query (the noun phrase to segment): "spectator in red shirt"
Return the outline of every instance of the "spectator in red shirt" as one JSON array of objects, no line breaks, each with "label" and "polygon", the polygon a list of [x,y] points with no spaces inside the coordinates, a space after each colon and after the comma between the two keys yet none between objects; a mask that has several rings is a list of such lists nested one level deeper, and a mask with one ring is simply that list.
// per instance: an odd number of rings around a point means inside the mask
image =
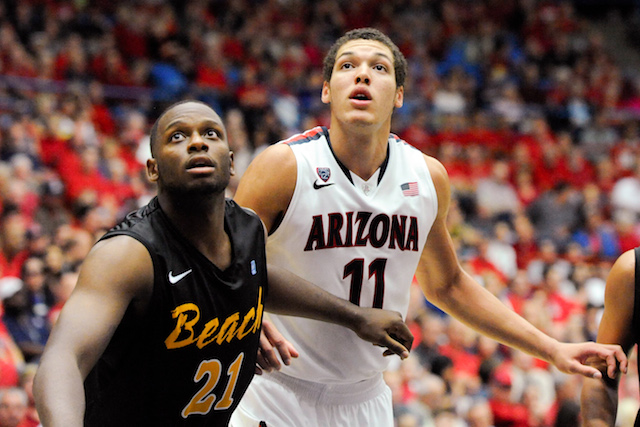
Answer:
[{"label": "spectator in red shirt", "polygon": [[479,356],[474,352],[474,348],[477,338],[477,332],[466,326],[458,320],[453,318],[449,318],[445,333],[449,341],[444,344],[440,345],[438,349],[440,354],[449,357],[453,363],[453,370],[456,376],[469,377],[477,377],[478,375],[481,361]]},{"label": "spectator in red shirt", "polygon": [[2,247],[0,254],[0,277],[20,277],[22,265],[29,255],[28,251],[26,248],[27,242],[26,238],[27,232],[27,219],[21,214],[15,211],[5,213],[2,219],[2,227],[0,231],[0,240]]},{"label": "spectator in red shirt", "polygon": [[25,421],[21,427],[36,427],[40,426],[40,419],[35,406],[35,402],[33,394],[33,382],[37,368],[37,364],[27,364],[24,369],[20,378],[20,386],[26,393],[28,398],[28,402]]},{"label": "spectator in red shirt", "polygon": [[567,292],[563,290],[563,286],[571,286],[563,282],[563,277],[561,272],[556,267],[552,266],[544,272],[543,279],[537,292],[541,293],[545,301],[544,305],[551,315],[554,331],[549,331],[551,335],[560,340],[567,339],[563,335],[566,331],[566,326],[572,315],[584,315],[585,307],[578,300],[570,296]]},{"label": "spectator in red shirt", "polygon": [[494,417],[495,427],[530,427],[531,425],[529,421],[530,415],[529,411],[525,405],[511,400],[512,375],[509,369],[508,365],[500,365],[494,372],[490,384],[490,393],[489,404]]}]

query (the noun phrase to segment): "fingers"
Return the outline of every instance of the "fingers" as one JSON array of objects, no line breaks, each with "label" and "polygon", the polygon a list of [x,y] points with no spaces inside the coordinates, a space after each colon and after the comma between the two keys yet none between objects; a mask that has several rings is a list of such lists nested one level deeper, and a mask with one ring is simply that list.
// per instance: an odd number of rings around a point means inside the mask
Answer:
[{"label": "fingers", "polygon": [[620,346],[615,346],[615,359],[613,362],[614,364],[618,363],[618,368],[622,373],[626,374],[628,370],[628,361],[627,357],[625,353]]},{"label": "fingers", "polygon": [[256,373],[258,373],[258,369],[262,368],[259,375],[263,373],[261,371],[270,372],[274,370],[279,370],[281,366],[280,362],[273,347],[264,333],[261,333],[259,346],[257,355],[256,364]]},{"label": "fingers", "polygon": [[628,368],[628,361],[626,355],[620,346],[615,345],[590,343],[586,343],[580,347],[579,354],[576,354],[569,366],[568,372],[580,374],[590,378],[601,379],[605,370],[604,364],[606,363],[606,374],[609,378],[615,379],[619,372],[626,373]]},{"label": "fingers", "polygon": [[389,337],[389,340],[386,345],[387,349],[383,354],[384,357],[389,355],[396,354],[403,360],[409,357],[409,352],[403,345]]},{"label": "fingers", "polygon": [[[597,346],[596,350],[594,350],[594,354],[598,355],[607,365],[606,371],[608,378],[615,379],[619,372],[627,374],[628,362],[626,354],[619,345],[596,344]],[[594,374],[593,378],[601,378],[601,374],[599,370],[598,372],[599,376]]]},{"label": "fingers", "polygon": [[388,334],[386,338],[385,345],[387,348],[383,354],[383,356],[387,356],[395,354],[399,356],[403,360],[409,357],[409,351],[411,348],[413,340],[413,336],[406,325],[402,322],[401,327],[396,328],[397,330]]},{"label": "fingers", "polygon": [[293,345],[287,341],[273,325],[267,321],[263,321],[257,356],[255,372],[258,375],[262,375],[263,372],[270,372],[274,370],[280,370],[282,366],[280,360],[286,365],[290,364],[292,358],[297,358],[299,354]]},{"label": "fingers", "polygon": [[609,378],[614,379],[618,373],[618,372],[627,373],[628,361],[626,355],[620,346],[605,346],[612,350],[612,353],[606,356],[607,370],[607,374]]},{"label": "fingers", "polygon": [[[269,322],[263,322],[263,329],[264,335],[268,341],[271,352],[268,356],[271,363],[275,358],[275,366],[278,371],[281,367],[280,363],[273,348],[274,346],[283,362],[286,365],[290,365],[292,358],[297,358],[299,355],[297,351],[293,345],[285,339],[283,335]],[[261,338],[261,348],[262,346],[262,336]]]},{"label": "fingers", "polygon": [[414,337],[412,333],[406,323],[402,322],[397,329],[391,336],[398,341],[403,344],[405,348],[409,351],[412,349],[412,345],[413,343]]},{"label": "fingers", "polygon": [[591,378],[598,379],[602,378],[602,373],[597,369],[593,367],[589,366],[583,364],[578,361],[574,361],[570,367],[569,373],[579,374],[585,377]]}]

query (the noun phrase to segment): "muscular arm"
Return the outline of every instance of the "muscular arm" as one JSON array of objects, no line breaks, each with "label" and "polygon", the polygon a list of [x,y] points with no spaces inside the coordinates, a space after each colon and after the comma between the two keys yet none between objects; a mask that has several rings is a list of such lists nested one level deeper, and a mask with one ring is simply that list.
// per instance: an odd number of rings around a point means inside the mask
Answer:
[{"label": "muscular arm", "polygon": [[427,240],[416,274],[419,283],[425,295],[431,302],[469,326],[494,339],[544,360],[553,362],[562,372],[601,376],[600,371],[581,362],[588,356],[595,355],[607,360],[610,376],[614,376],[616,365],[616,357],[622,361],[626,370],[626,358],[620,347],[608,346],[599,346],[594,343],[572,344],[560,343],[542,332],[507,307],[497,298],[469,276],[460,266],[453,243],[446,226],[446,221],[450,200],[450,186],[445,168],[435,159],[424,156],[434,181],[438,197],[438,214]]},{"label": "muscular arm", "polygon": [[280,267],[268,265],[269,283],[269,295],[265,305],[265,309],[278,314],[293,315],[337,324],[353,330],[359,337],[376,345],[389,348],[384,355],[397,354],[403,359],[408,357],[413,341],[413,336],[404,322],[400,313],[384,310],[360,307],[334,295]]},{"label": "muscular arm", "polygon": [[[610,271],[606,284],[604,313],[598,330],[597,341],[601,343],[618,344],[628,353],[633,345],[633,340],[631,328],[634,307],[635,279],[635,256],[633,250],[629,250],[620,256]],[[585,379],[581,394],[581,407],[584,427],[615,426],[618,398],[618,378],[612,380],[604,377],[600,379]]]},{"label": "muscular arm", "polygon": [[83,263],[75,290],[65,305],[47,343],[34,382],[34,390],[37,408],[44,426],[83,426],[85,403],[83,382],[106,347],[130,303],[146,298],[152,287],[153,277],[152,261],[145,247],[130,237],[118,236],[96,244]]}]

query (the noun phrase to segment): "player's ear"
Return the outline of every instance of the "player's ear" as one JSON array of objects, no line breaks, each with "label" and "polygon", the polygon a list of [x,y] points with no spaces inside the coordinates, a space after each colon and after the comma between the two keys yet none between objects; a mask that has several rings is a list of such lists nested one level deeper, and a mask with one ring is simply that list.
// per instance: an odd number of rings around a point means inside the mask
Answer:
[{"label": "player's ear", "polygon": [[330,104],[330,89],[328,81],[324,81],[323,84],[321,96],[321,101],[326,104]]},{"label": "player's ear", "polygon": [[405,87],[401,86],[396,89],[394,104],[394,108],[398,108],[402,107],[404,98],[404,88]]},{"label": "player's ear", "polygon": [[235,175],[234,159],[234,155],[233,151],[230,151],[229,153],[230,171],[230,175],[233,176]]},{"label": "player's ear", "polygon": [[146,163],[147,176],[148,178],[151,182],[156,182],[158,179],[158,167],[157,162],[155,158],[149,158]]}]

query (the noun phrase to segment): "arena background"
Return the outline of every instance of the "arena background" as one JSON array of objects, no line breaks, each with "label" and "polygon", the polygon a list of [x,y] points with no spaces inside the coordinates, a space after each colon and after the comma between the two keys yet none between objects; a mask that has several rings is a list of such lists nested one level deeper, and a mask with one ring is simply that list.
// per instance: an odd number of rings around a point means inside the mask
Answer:
[{"label": "arena background", "polygon": [[[147,202],[155,190],[144,178],[149,126],[163,108],[180,99],[197,98],[211,105],[224,117],[238,172],[228,196],[251,159],[266,146],[312,126],[328,124],[327,107],[320,102],[322,56],[334,40],[350,28],[369,26],[380,28],[396,42],[408,59],[410,71],[405,91],[405,105],[396,111],[392,131],[424,152],[438,158],[449,170],[454,196],[448,224],[465,269],[512,308],[553,337],[566,341],[594,340],[603,305],[604,280],[615,257],[640,244],[640,5],[638,1],[432,0],[374,1],[231,0],[189,1],[23,0],[0,2],[0,296],[4,313],[0,325],[0,388],[22,387],[30,397],[31,379],[50,328],[76,281],[78,266],[95,240],[129,211]],[[392,367],[385,377],[393,392],[398,426],[490,426],[477,420],[513,416],[521,426],[577,426],[582,378],[558,373],[544,363],[484,339],[430,305],[416,288],[408,320],[417,337],[411,358]],[[635,349],[629,373],[620,382],[619,426],[632,426],[639,400]],[[38,425],[32,401],[26,411],[26,425]]]}]

